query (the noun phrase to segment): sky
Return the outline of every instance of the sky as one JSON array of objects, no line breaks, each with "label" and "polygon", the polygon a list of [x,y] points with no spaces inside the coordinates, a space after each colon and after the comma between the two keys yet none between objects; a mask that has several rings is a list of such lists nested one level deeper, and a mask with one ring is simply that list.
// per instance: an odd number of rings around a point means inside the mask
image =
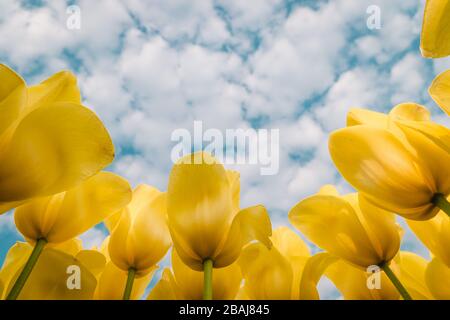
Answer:
[{"label": "sky", "polygon": [[[241,172],[241,201],[243,207],[263,203],[270,212],[274,226],[288,224],[287,213],[298,201],[316,192],[323,184],[335,184],[341,192],[352,192],[351,188],[339,175],[332,163],[328,152],[327,141],[330,132],[345,125],[346,112],[353,106],[388,112],[395,104],[409,101],[423,104],[430,108],[434,121],[448,125],[448,120],[430,99],[427,89],[434,77],[450,67],[450,59],[427,60],[420,56],[419,40],[424,0],[307,0],[303,1],[285,0],[198,0],[142,1],[136,0],[24,1],[0,0],[0,60],[19,72],[29,84],[38,83],[58,70],[67,69],[76,74],[83,97],[83,103],[98,114],[111,134],[116,148],[116,159],[109,169],[127,178],[133,186],[144,182],[166,191],[168,174],[172,165],[170,154],[175,144],[171,139],[172,131],[182,128],[192,131],[194,121],[202,121],[204,128],[220,129],[279,129],[279,171],[276,175],[262,176],[257,165],[227,166]],[[22,238],[15,230],[12,212],[0,217],[0,264],[11,244]],[[403,221],[399,219],[406,232],[401,247],[427,257],[428,252],[413,236]],[[87,248],[100,243],[106,235],[106,229],[100,225],[81,236]],[[367,22],[370,17],[368,8],[375,5],[380,10],[380,28],[369,28]],[[325,280],[319,286],[323,298],[336,298],[336,290]],[[68,21],[75,12],[67,8],[73,4],[79,10],[80,28],[68,28]]]}]

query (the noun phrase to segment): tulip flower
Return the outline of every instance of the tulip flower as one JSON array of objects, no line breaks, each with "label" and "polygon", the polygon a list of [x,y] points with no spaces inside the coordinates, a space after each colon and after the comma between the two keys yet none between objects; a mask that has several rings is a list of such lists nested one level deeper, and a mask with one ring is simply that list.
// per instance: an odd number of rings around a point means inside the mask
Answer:
[{"label": "tulip flower", "polygon": [[329,148],[332,159],[342,176],[366,198],[371,202],[384,209],[398,214],[408,219],[417,220],[426,220],[435,216],[440,208],[450,214],[450,205],[446,199],[450,194],[450,168],[448,164],[450,160],[450,131],[446,128],[430,121],[416,121],[395,119],[395,125],[401,131],[401,135],[389,129],[385,129],[369,125],[357,125],[338,130],[332,133],[329,139]]},{"label": "tulip flower", "polygon": [[309,247],[305,244],[301,238],[287,227],[281,227],[275,229],[271,238],[273,246],[269,249],[260,243],[254,243],[245,247],[238,261],[241,266],[242,273],[245,280],[243,289],[246,297],[250,299],[276,300],[281,299],[299,299],[299,289],[303,268],[310,255]]},{"label": "tulip flower", "polygon": [[432,253],[436,257],[450,268],[450,254],[449,250],[450,244],[450,219],[444,212],[440,211],[434,218],[424,221],[417,221],[407,220],[408,225],[414,233],[419,239]]},{"label": "tulip flower", "polygon": [[[202,272],[196,271],[185,265],[174,249],[172,252],[172,271],[168,268],[164,269],[161,279],[152,290],[147,299],[150,300],[200,300],[203,296],[203,276]],[[216,300],[231,300],[235,298],[238,292],[242,278],[240,268],[236,262],[226,267],[218,269],[215,273],[212,283],[213,298]]]},{"label": "tulip flower", "polygon": [[34,248],[14,286],[8,295],[8,299],[15,299],[24,285],[43,249],[47,245],[55,245],[69,240],[83,233],[126,205],[130,201],[131,193],[129,185],[124,179],[114,174],[106,172],[101,172],[68,191],[51,196],[38,198],[16,209],[14,216],[17,229]]},{"label": "tulip flower", "polygon": [[450,2],[447,0],[428,0],[426,1],[421,38],[421,51],[423,56],[429,58],[438,58],[450,55]]},{"label": "tulip flower", "polygon": [[110,137],[104,126],[94,113],[80,104],[80,94],[76,85],[76,78],[70,72],[59,72],[38,85],[27,87],[23,79],[7,66],[0,64],[0,108],[1,112],[0,123],[0,213],[3,213],[33,198],[52,195],[70,189],[98,172],[113,161],[114,149]]},{"label": "tulip flower", "polygon": [[[27,300],[31,299],[48,300],[70,300],[79,299],[84,300],[92,298],[97,284],[95,273],[97,269],[104,267],[105,261],[104,256],[97,252],[89,250],[80,250],[75,255],[65,250],[72,251],[73,243],[67,244],[57,245],[53,248],[44,248],[39,259],[34,267],[34,271],[29,277],[17,298]],[[25,264],[26,264],[27,258],[33,250],[32,246],[27,243],[17,242],[8,252],[4,264],[0,272],[0,279],[4,286],[4,291],[2,295],[0,292],[0,298],[7,296]],[[76,266],[80,269],[74,271],[79,279],[73,282],[82,289],[69,288],[70,275],[67,271]]]},{"label": "tulip flower", "polygon": [[[94,295],[94,300],[118,300],[123,299],[124,287],[125,289],[128,277],[128,271],[125,271],[117,267],[111,260],[108,250],[110,237],[107,237],[101,246],[97,251],[101,253],[106,259],[106,265],[98,272],[97,279],[97,286]],[[154,266],[144,275],[135,279],[130,294],[130,299],[140,299],[151,280],[158,266]]]},{"label": "tulip flower", "polygon": [[341,196],[337,192],[332,186],[326,186],[319,191],[319,193],[300,202],[289,211],[289,221],[308,238],[318,246],[333,255],[364,269],[370,266],[376,265],[383,269],[405,299],[410,297],[388,265],[400,249],[400,228],[395,221],[395,216],[390,212],[383,210],[372,204],[364,198],[355,193]]},{"label": "tulip flower", "polygon": [[428,264],[425,271],[425,280],[429,291],[435,299],[442,300],[450,300],[450,268],[445,264],[437,258],[435,257]]},{"label": "tulip flower", "polygon": [[181,159],[174,165],[170,174],[167,199],[169,227],[176,251],[184,263],[194,270],[199,271],[204,271],[205,299],[212,299],[212,268],[221,268],[230,265],[239,257],[242,247],[250,241],[255,239],[270,247],[271,222],[264,207],[259,205],[239,210],[239,176],[237,172],[228,171],[209,154],[198,152]]},{"label": "tulip flower", "polygon": [[450,115],[450,70],[447,70],[436,77],[433,81],[429,89],[429,93],[432,98],[441,109],[448,115]]},{"label": "tulip flower", "polygon": [[113,263],[120,269],[128,273],[128,279],[123,298],[129,300],[135,277],[139,278],[145,276],[149,273],[154,270],[156,263],[164,257],[172,243],[167,223],[167,217],[166,194],[150,186],[144,185],[140,185],[134,190],[132,199],[128,206],[122,209],[119,213],[112,216],[107,223],[111,231],[109,243],[109,255]]}]

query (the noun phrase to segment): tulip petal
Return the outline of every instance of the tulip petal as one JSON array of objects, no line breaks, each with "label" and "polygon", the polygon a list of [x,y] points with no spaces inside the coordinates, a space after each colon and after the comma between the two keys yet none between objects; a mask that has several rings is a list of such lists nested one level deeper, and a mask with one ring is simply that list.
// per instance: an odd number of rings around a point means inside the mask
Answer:
[{"label": "tulip petal", "polygon": [[251,241],[256,240],[262,243],[268,248],[270,248],[272,244],[269,238],[272,233],[272,228],[269,216],[265,208],[265,207],[258,205],[241,210],[234,218],[229,231],[226,242],[220,251],[217,256],[213,257],[214,267],[219,268],[227,266],[235,261],[238,257],[241,251],[242,247]]},{"label": "tulip petal", "polygon": [[442,300],[450,300],[450,268],[439,260],[440,259],[434,258],[429,262],[426,268],[425,275],[425,280],[429,290],[435,299]]},{"label": "tulip petal", "polygon": [[114,156],[113,146],[108,133],[98,118],[87,108],[71,103],[58,103],[52,105],[39,108],[30,113],[20,122],[7,146],[0,156],[0,202],[20,201],[33,197],[50,195],[66,190],[92,176],[111,162]]},{"label": "tulip petal", "polygon": [[380,257],[370,240],[354,209],[347,201],[339,197],[324,195],[317,195],[308,198],[302,201],[292,208],[289,213],[289,219],[292,224],[307,237],[318,246],[334,255],[360,266],[365,267],[382,262],[382,257]]},{"label": "tulip petal", "polygon": [[431,97],[442,110],[448,115],[450,115],[450,70],[447,70],[436,77],[433,81],[429,89],[429,93]]},{"label": "tulip petal", "polygon": [[447,0],[427,0],[424,13],[421,37],[421,43],[420,47],[423,56],[429,58],[438,58],[450,55],[450,2]]},{"label": "tulip petal", "polygon": [[112,173],[106,172],[100,172],[76,187],[66,192],[50,197],[39,198],[18,208],[15,212],[14,216],[16,225],[18,229],[30,242],[44,237],[49,243],[58,243],[66,241],[81,234],[102,221],[106,217],[112,213],[117,211],[123,207],[130,201],[131,195],[131,191],[128,182],[122,178]]},{"label": "tulip petal", "polygon": [[430,183],[430,173],[424,168],[419,168],[414,155],[409,152],[395,135],[388,131],[368,126],[354,126],[335,131],[330,135],[329,148],[332,159],[339,171],[348,182],[375,204],[389,211],[398,213],[408,218],[416,218],[433,214],[433,206],[430,201],[434,193],[433,187]]},{"label": "tulip petal", "polygon": [[429,110],[425,107],[421,105],[414,103],[402,103],[395,106],[389,113],[389,117],[395,119],[399,120],[422,121],[430,121],[430,114]]},{"label": "tulip petal", "polygon": [[148,296],[146,300],[181,300],[181,299],[178,293],[179,289],[175,282],[173,275],[169,268],[164,269],[160,280],[154,287]]},{"label": "tulip petal", "polygon": [[170,174],[167,199],[169,225],[174,245],[181,258],[193,268],[197,270],[202,270],[202,261],[207,258],[211,258],[222,244],[230,226],[233,217],[232,206],[232,194],[227,174],[223,166],[206,153],[199,152],[181,159],[173,168]]},{"label": "tulip petal", "polygon": [[95,250],[81,250],[75,255],[76,259],[80,261],[96,278],[99,276],[104,269],[107,261],[106,260],[105,256],[99,252]]},{"label": "tulip petal", "polygon": [[291,299],[293,295],[293,272],[292,267],[288,260],[280,254],[278,250],[274,247],[269,249],[260,243],[254,243],[246,247],[243,251],[238,261],[242,271],[243,276],[245,280],[244,288],[246,293],[250,299],[264,300],[271,299],[269,300]]},{"label": "tulip petal", "polygon": [[360,108],[353,108],[348,111],[347,117],[347,127],[358,125],[368,125],[384,129],[388,127],[388,118],[385,114],[366,109]]}]

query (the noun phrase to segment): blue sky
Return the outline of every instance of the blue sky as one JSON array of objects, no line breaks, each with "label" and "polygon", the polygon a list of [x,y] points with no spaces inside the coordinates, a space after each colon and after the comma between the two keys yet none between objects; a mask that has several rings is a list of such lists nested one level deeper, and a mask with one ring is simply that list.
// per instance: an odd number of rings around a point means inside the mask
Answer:
[{"label": "blue sky", "polygon": [[[332,182],[344,193],[352,189],[340,178],[330,160],[327,148],[327,135],[333,130],[345,125],[345,114],[352,106],[384,111],[401,102],[412,101],[428,105],[435,120],[444,124],[447,120],[430,99],[426,91],[434,76],[450,67],[450,59],[425,60],[419,54],[419,37],[424,1],[361,0],[307,1],[279,0],[198,0],[144,1],[132,0],[66,1],[60,0],[22,1],[2,0],[0,4],[0,60],[20,72],[31,85],[62,69],[69,69],[77,75],[85,104],[97,112],[111,133],[117,149],[117,157],[111,169],[127,178],[132,184],[147,183],[164,190],[171,165],[170,151],[174,144],[170,139],[171,132],[178,128],[192,129],[194,120],[202,120],[206,127],[222,130],[229,128],[275,128],[280,130],[280,172],[273,176],[261,176],[257,167],[249,165],[236,167],[241,173],[241,196],[244,206],[264,202],[270,211],[275,225],[286,224],[287,210],[301,199],[316,192],[321,185]],[[11,243],[21,238],[15,231],[12,214],[0,216],[0,263]],[[66,9],[72,3],[80,7],[81,27],[78,31],[66,28],[68,16]],[[381,15],[381,28],[372,30],[366,26],[369,5],[378,5]],[[99,226],[82,236],[86,246],[97,244],[106,236],[105,228]],[[403,247],[426,256],[426,250],[406,231]],[[324,284],[321,290],[332,295],[328,285]]]}]

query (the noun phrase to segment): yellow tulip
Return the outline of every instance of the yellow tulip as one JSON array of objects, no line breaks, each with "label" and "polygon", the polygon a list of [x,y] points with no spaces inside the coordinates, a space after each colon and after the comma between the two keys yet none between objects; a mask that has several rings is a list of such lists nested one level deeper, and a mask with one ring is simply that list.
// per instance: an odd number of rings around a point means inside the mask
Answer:
[{"label": "yellow tulip", "polygon": [[0,119],[0,214],[33,198],[52,195],[69,189],[95,174],[110,163],[114,156],[114,149],[109,135],[101,122],[94,113],[80,104],[80,96],[74,76],[68,72],[57,73],[39,85],[27,87],[23,79],[7,66],[0,64],[0,109],[2,115]]},{"label": "yellow tulip", "polygon": [[127,273],[131,277],[130,282],[131,287],[135,276],[139,278],[144,276],[154,270],[156,263],[164,257],[172,243],[167,223],[167,217],[166,194],[150,186],[144,185],[140,185],[134,190],[132,200],[129,205],[116,214],[111,217],[107,224],[111,230],[109,245],[109,254],[113,263],[119,268]]},{"label": "yellow tulip", "polygon": [[438,258],[450,268],[450,219],[444,212],[440,211],[434,218],[424,221],[417,221],[407,220],[408,225],[415,234],[426,247]]},{"label": "yellow tulip", "polygon": [[450,300],[450,268],[445,264],[437,258],[433,258],[428,264],[425,271],[425,280],[428,288],[434,298],[440,300]]},{"label": "yellow tulip", "polygon": [[450,0],[427,0],[424,13],[421,40],[421,51],[423,56],[429,58],[438,58],[450,55]]},{"label": "yellow tulip", "polygon": [[[83,250],[74,255],[61,251],[65,246],[55,246],[55,248],[44,248],[33,270],[18,297],[19,299],[28,300],[38,299],[41,300],[67,300],[79,299],[81,300],[92,299],[97,282],[95,275],[90,268],[97,269],[102,267],[105,262],[103,256],[99,253],[88,250]],[[17,242],[9,251],[5,259],[4,264],[0,272],[0,278],[5,287],[2,297],[5,298],[12,288],[33,249],[29,244]],[[73,274],[80,278],[72,283],[71,282],[69,270],[73,270],[73,266],[77,266],[80,269]]]},{"label": "yellow tulip", "polygon": [[113,213],[119,210],[129,202],[131,197],[130,185],[122,178],[114,174],[106,172],[100,172],[70,190],[51,196],[38,198],[16,209],[14,217],[17,228],[31,244],[34,244],[34,248],[23,270],[10,293],[9,300],[17,297],[23,285],[30,274],[45,245],[54,245],[70,240],[94,226]]},{"label": "yellow tulip", "polygon": [[429,93],[432,98],[441,109],[448,115],[450,115],[450,70],[447,70],[436,77],[433,81],[429,89]]},{"label": "yellow tulip", "polygon": [[239,175],[235,172],[225,170],[222,164],[206,153],[198,152],[183,158],[175,164],[170,174],[167,199],[169,228],[176,250],[183,262],[193,269],[199,271],[204,270],[206,279],[205,284],[205,298],[210,298],[212,268],[226,267],[236,261],[240,254],[242,247],[250,241],[255,239],[270,247],[271,222],[265,208],[261,205],[239,210]]},{"label": "yellow tulip", "polygon": [[446,128],[429,121],[416,121],[395,119],[395,125],[401,131],[402,135],[392,130],[380,128],[372,125],[357,125],[338,130],[331,134],[329,140],[329,150],[334,163],[344,178],[366,198],[374,204],[384,209],[414,220],[424,220],[432,218],[441,208],[450,211],[450,206],[446,199],[450,194],[450,168],[448,164],[450,160],[450,131]]},{"label": "yellow tulip", "polygon": [[380,265],[389,262],[398,252],[400,245],[400,228],[395,221],[395,216],[391,213],[378,208],[355,193],[342,196],[338,195],[336,190],[330,186],[326,186],[319,193],[300,202],[289,211],[289,220],[294,226],[313,242],[321,248],[336,256],[364,269],[372,265]]},{"label": "yellow tulip", "polygon": [[251,244],[245,247],[239,260],[238,259],[245,281],[243,289],[246,297],[250,299],[276,300],[281,299],[299,299],[299,286],[303,268],[310,254],[309,247],[304,243],[302,239],[287,227],[279,227],[273,231],[272,241],[273,246],[269,249],[260,243]]},{"label": "yellow tulip", "polygon": [[[163,272],[161,279],[152,290],[147,299],[150,300],[198,300],[202,299],[204,281],[202,272],[196,271],[185,265],[174,249],[172,252],[172,270],[166,268]],[[242,278],[239,266],[235,262],[227,267],[221,268],[216,271],[212,282],[213,292],[213,298],[216,300],[231,300],[235,298],[238,292]]]}]

